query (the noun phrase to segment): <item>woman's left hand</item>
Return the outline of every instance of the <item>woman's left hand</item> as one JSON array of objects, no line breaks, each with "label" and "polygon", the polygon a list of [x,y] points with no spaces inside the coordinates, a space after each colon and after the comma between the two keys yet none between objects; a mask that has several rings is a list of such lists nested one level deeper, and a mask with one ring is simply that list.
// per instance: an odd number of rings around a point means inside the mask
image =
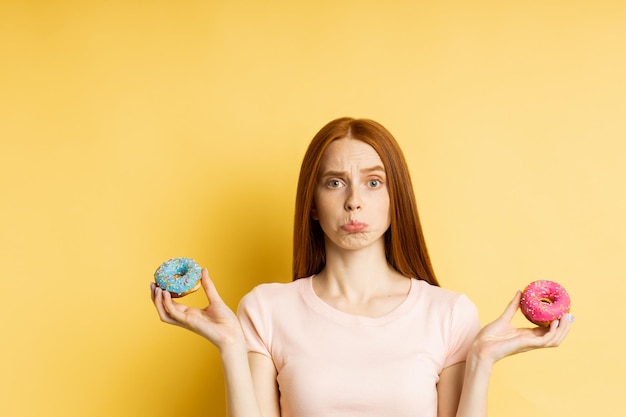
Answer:
[{"label": "woman's left hand", "polygon": [[473,347],[474,353],[481,359],[493,363],[505,357],[534,349],[559,346],[568,334],[573,317],[567,313],[562,319],[553,321],[549,327],[519,328],[511,326],[511,321],[520,305],[521,292],[518,291],[501,316],[496,320],[484,327],[476,337]]}]

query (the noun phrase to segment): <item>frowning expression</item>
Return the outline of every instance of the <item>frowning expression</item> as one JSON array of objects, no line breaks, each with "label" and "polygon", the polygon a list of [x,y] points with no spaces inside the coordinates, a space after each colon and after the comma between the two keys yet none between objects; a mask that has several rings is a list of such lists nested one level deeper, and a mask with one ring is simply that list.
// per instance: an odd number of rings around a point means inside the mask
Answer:
[{"label": "frowning expression", "polygon": [[325,234],[326,243],[344,249],[356,249],[376,243],[384,247],[383,236],[390,224],[390,203],[385,169],[380,157],[374,149],[366,143],[355,139],[346,138],[333,141],[327,148],[322,158],[315,189],[313,216],[318,221]]}]

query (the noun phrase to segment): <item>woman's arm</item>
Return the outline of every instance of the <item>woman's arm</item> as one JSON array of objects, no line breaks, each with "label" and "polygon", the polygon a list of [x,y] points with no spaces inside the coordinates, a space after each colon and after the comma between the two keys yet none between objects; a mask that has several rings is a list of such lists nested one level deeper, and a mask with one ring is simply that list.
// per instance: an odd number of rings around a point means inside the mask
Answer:
[{"label": "woman's arm", "polygon": [[555,321],[548,327],[525,328],[521,329],[511,326],[511,321],[519,306],[521,293],[518,291],[503,313],[498,319],[484,327],[477,335],[468,354],[466,361],[461,391],[456,414],[450,414],[450,407],[444,404],[454,404],[454,395],[458,395],[459,391],[454,390],[460,376],[459,370],[447,373],[450,368],[455,368],[457,365],[445,369],[440,376],[440,387],[438,386],[440,404],[444,405],[437,417],[446,417],[456,415],[456,417],[485,417],[487,413],[487,399],[490,376],[494,364],[502,358],[534,349],[559,346],[569,332],[572,318],[568,315],[559,321]]},{"label": "woman's arm", "polygon": [[274,363],[270,357],[255,352],[248,353],[254,388],[256,395],[257,401],[264,417],[280,417],[279,391],[277,381],[277,372]]},{"label": "woman's arm", "polygon": [[465,371],[465,361],[445,368],[439,376],[439,380],[437,385],[438,401],[438,417],[455,417],[459,404],[460,397],[462,390]]},{"label": "woman's arm", "polygon": [[[233,312],[222,300],[208,275],[207,271],[203,268],[202,275],[202,286],[208,299],[209,305],[203,309],[189,307],[173,301],[169,293],[151,283],[151,297],[160,317],[163,322],[185,328],[211,341],[219,350],[224,371],[228,410],[229,417],[278,417],[280,414],[262,414],[257,399],[255,388],[268,387],[261,390],[259,395],[261,402],[265,403],[263,397],[271,393],[272,387],[276,390],[275,385],[276,377],[267,372],[256,372],[255,380],[253,381],[246,343],[239,321]],[[255,365],[255,371],[263,368]],[[273,397],[278,397],[276,392]],[[272,361],[268,358],[264,358],[268,361]]]}]

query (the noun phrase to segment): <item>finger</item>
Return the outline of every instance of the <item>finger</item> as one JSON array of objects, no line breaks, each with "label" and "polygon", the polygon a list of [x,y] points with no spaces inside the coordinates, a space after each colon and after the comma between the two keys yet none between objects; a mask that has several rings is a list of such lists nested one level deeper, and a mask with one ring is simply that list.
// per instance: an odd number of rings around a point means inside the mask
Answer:
[{"label": "finger", "polygon": [[560,345],[570,331],[573,319],[572,315],[567,314],[559,320],[558,328],[555,330],[555,334],[553,342],[556,343],[557,346]]},{"label": "finger", "polygon": [[170,316],[174,317],[174,315],[177,311],[176,306],[169,292],[165,290],[161,290],[160,292],[162,295],[162,303],[165,310]]},{"label": "finger", "polygon": [[152,282],[150,282],[150,293],[152,302],[154,303],[155,299],[155,284]]},{"label": "finger", "polygon": [[161,320],[162,321],[169,324],[173,324],[177,325],[178,324],[170,315],[166,310],[163,304],[163,290],[157,286],[155,286],[154,293],[154,304]]},{"label": "finger", "polygon": [[168,291],[162,291],[163,297],[163,305],[165,310],[172,319],[178,324],[184,327],[187,323],[185,312],[187,310],[187,306],[174,302],[171,295]]},{"label": "finger", "polygon": [[515,295],[514,297],[508,305],[503,313],[502,312],[501,318],[507,321],[511,321],[519,307],[521,296],[521,291],[518,290]]},{"label": "finger", "polygon": [[559,320],[556,320],[551,323],[549,327],[549,331],[542,337],[543,346],[548,347],[554,347],[559,346],[566,336],[569,331],[570,325],[570,321],[565,316]]},{"label": "finger", "polygon": [[202,274],[202,278],[201,282],[207,298],[211,304],[217,302],[224,303],[216,288],[213,282],[210,278],[207,269],[203,267]]},{"label": "finger", "polygon": [[542,338],[543,345],[546,347],[552,347],[556,346],[559,338],[559,326],[561,330],[565,327],[565,323],[561,324],[561,320],[555,320],[550,323],[549,330]]}]

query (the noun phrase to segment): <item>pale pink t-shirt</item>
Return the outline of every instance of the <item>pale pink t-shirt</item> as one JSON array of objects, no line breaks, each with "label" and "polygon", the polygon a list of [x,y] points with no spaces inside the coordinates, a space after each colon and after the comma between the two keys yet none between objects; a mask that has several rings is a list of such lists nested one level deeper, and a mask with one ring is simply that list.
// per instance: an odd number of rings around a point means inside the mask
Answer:
[{"label": "pale pink t-shirt", "polygon": [[282,417],[437,417],[437,395],[436,386],[441,370],[464,360],[470,345],[480,327],[476,307],[466,296],[414,279],[407,297],[398,307],[384,316],[373,318],[351,315],[335,309],[320,299],[312,288],[312,278],[303,278],[287,284],[279,283],[259,285],[241,300],[238,313],[247,340],[249,351],[266,355],[272,359],[276,367]]}]

